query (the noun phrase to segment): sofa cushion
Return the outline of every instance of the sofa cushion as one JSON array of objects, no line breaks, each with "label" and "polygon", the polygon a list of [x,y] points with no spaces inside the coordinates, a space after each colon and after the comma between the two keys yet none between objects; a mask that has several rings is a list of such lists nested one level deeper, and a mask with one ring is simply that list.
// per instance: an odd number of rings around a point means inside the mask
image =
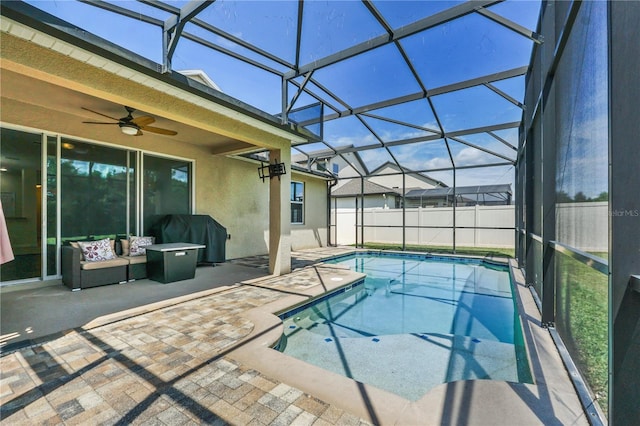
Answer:
[{"label": "sofa cushion", "polygon": [[122,249],[122,256],[129,256],[130,248],[130,243],[128,239],[121,239],[120,241]]},{"label": "sofa cushion", "polygon": [[147,236],[141,236],[139,237],[135,236],[131,236],[129,242],[130,242],[129,251],[129,256],[139,256],[147,254],[144,246],[152,245],[155,241],[155,237]]},{"label": "sofa cushion", "polygon": [[138,256],[122,256],[119,258],[124,259],[125,259],[131,264],[139,264],[146,263],[147,259],[146,255],[142,255]]},{"label": "sofa cushion", "polygon": [[81,269],[86,270],[92,270],[106,268],[123,266],[127,266],[130,262],[126,259],[120,258],[115,258],[115,259],[100,261],[84,261],[80,262],[81,266]]},{"label": "sofa cushion", "polygon": [[82,251],[83,255],[85,261],[90,262],[96,262],[114,259],[117,257],[115,254],[111,245],[111,240],[107,238],[102,240],[87,242],[77,242]]}]

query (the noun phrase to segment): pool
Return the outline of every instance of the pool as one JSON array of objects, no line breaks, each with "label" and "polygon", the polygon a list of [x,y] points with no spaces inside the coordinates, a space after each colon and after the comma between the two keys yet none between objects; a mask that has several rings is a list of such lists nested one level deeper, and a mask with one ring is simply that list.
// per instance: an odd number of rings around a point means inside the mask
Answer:
[{"label": "pool", "polygon": [[428,256],[380,253],[358,253],[325,262],[338,264],[366,274],[365,279],[281,314],[285,330],[276,350],[322,368],[394,393],[414,402],[438,384],[459,380],[485,379],[527,383],[532,382],[508,267],[479,260]]}]

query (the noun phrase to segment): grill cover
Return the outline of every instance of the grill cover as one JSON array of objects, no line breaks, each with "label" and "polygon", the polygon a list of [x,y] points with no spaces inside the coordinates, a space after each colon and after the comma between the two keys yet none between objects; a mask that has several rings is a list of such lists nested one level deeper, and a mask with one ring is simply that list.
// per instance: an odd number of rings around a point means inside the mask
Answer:
[{"label": "grill cover", "polygon": [[152,233],[156,238],[156,243],[175,243],[179,242],[201,244],[206,246],[206,249],[199,249],[197,263],[220,263],[225,262],[226,258],[225,250],[226,246],[227,233],[226,228],[221,225],[210,216],[206,215],[197,215],[176,214],[165,216],[153,225],[152,229]]}]

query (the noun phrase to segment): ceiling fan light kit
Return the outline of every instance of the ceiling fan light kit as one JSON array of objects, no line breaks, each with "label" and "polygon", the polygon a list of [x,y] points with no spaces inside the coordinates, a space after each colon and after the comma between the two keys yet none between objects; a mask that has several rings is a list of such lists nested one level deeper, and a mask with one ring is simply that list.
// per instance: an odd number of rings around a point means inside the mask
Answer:
[{"label": "ceiling fan light kit", "polygon": [[132,113],[136,110],[125,105],[128,115],[118,119],[96,111],[83,107],[81,108],[83,109],[110,119],[116,122],[106,122],[84,121],[82,123],[91,124],[100,124],[113,125],[117,124],[123,134],[131,136],[139,136],[143,135],[143,131],[147,131],[153,133],[172,136],[177,135],[176,131],[155,127],[148,126],[154,122],[155,122],[155,118],[147,115],[145,116],[133,117]]},{"label": "ceiling fan light kit", "polygon": [[126,135],[135,136],[139,134],[142,134],[137,127],[132,125],[120,123],[120,129],[122,133]]}]

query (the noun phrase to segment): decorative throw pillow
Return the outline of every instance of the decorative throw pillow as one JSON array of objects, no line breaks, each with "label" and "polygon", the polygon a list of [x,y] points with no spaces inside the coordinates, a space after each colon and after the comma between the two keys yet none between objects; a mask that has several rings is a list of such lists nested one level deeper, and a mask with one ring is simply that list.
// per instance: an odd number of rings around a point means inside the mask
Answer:
[{"label": "decorative throw pillow", "polygon": [[115,259],[116,256],[111,247],[110,239],[107,238],[102,240],[85,242],[77,242],[82,251],[85,260],[91,262]]},{"label": "decorative throw pillow", "polygon": [[145,236],[135,237],[137,236],[131,236],[129,240],[129,256],[141,256],[146,254],[145,246],[151,245],[155,242],[155,237]]}]

